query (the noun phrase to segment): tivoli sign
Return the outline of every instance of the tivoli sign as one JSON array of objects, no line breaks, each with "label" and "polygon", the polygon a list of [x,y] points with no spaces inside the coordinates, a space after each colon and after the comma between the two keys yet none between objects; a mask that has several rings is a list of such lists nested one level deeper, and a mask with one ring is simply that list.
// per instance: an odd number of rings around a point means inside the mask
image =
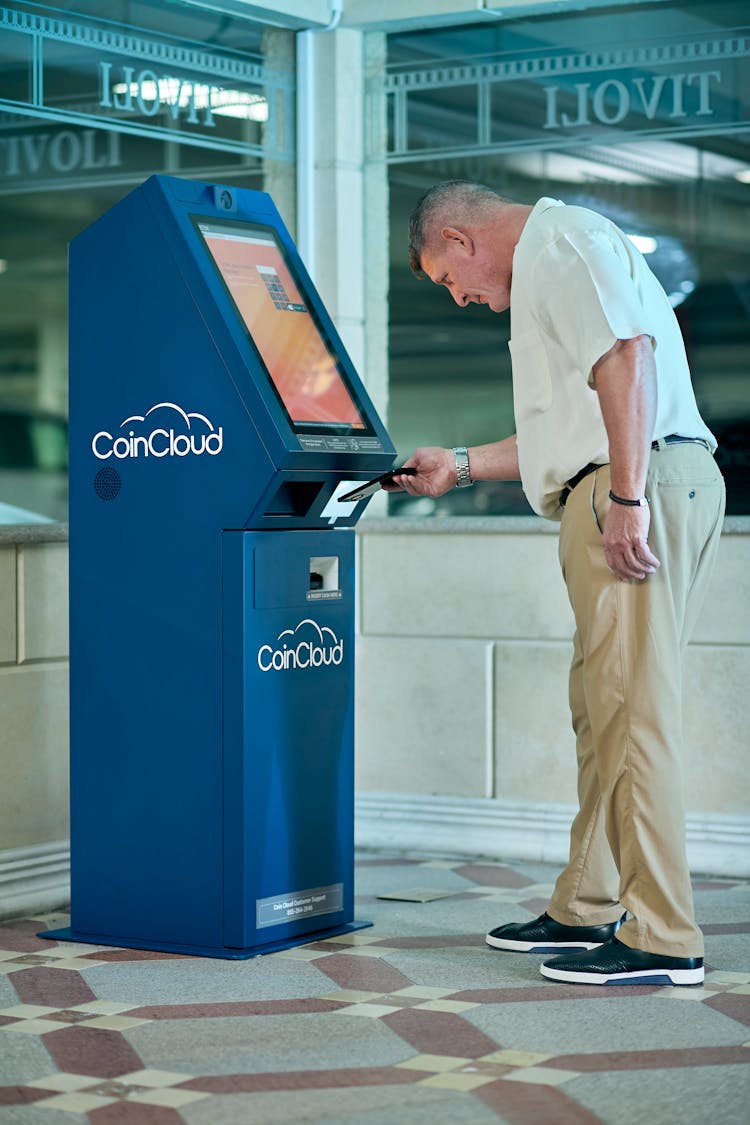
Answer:
[{"label": "tivoli sign", "polygon": [[[608,77],[596,84],[590,81],[575,83],[572,89],[565,89],[563,93],[569,96],[575,90],[576,108],[575,113],[561,112],[558,105],[559,86],[545,86],[546,118],[543,128],[548,129],[574,128],[592,124],[596,121],[606,125],[617,125],[633,111],[653,121],[661,110],[669,120],[683,119],[689,116],[708,117],[714,113],[711,103],[713,88],[722,82],[722,73],[719,69],[692,73],[685,72],[669,75],[659,75],[648,78],[638,77],[628,81]],[[697,109],[689,113],[685,106],[686,92],[696,90],[698,95]]]}]

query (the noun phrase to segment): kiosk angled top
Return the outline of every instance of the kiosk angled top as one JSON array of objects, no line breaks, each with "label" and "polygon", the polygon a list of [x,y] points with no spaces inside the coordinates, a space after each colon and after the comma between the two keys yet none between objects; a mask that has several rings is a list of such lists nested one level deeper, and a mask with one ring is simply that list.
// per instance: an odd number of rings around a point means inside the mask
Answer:
[{"label": "kiosk angled top", "polygon": [[201,456],[224,462],[228,470],[220,475],[221,503],[209,488],[192,491],[193,506],[203,491],[223,527],[264,528],[346,526],[356,522],[366,503],[339,505],[336,498],[357,482],[389,469],[396,453],[270,197],[266,193],[154,175],[73,240],[70,256],[71,326],[71,439],[91,447],[91,469],[113,472],[124,485],[130,477],[136,490],[147,462],[149,498],[156,500],[161,486],[171,490],[173,458],[182,459],[182,484],[189,486]]}]

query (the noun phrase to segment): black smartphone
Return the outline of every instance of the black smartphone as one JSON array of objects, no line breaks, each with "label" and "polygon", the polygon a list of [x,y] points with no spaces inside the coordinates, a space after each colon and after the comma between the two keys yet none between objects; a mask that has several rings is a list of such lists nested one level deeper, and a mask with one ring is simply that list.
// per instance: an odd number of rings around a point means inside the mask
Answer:
[{"label": "black smartphone", "polygon": [[392,480],[395,475],[416,475],[417,471],[414,467],[403,468],[399,467],[390,470],[374,479],[363,483],[353,490],[337,498],[339,502],[351,502],[358,501],[372,495],[382,488],[383,484]]}]

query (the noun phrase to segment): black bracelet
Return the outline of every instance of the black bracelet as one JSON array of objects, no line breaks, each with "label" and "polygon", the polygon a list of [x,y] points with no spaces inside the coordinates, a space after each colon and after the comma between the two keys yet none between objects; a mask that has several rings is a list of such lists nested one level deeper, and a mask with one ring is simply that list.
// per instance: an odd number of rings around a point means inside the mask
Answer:
[{"label": "black bracelet", "polygon": [[625,506],[633,506],[644,507],[648,506],[649,502],[645,496],[639,499],[628,499],[620,497],[613,493],[610,488],[609,497],[613,502]]}]

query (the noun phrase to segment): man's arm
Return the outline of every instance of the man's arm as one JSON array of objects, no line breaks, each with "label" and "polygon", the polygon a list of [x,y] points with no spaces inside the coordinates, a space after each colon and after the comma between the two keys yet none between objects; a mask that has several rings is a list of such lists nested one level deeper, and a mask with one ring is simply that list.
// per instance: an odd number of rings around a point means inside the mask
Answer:
[{"label": "man's arm", "polygon": [[[643,335],[629,340],[620,340],[594,365],[593,375],[609,443],[611,488],[615,495],[628,499],[643,498],[656,413],[656,370],[650,336]],[[610,569],[622,579],[642,579],[655,572],[660,563],[647,544],[650,516],[649,507],[627,506],[613,502],[603,525],[603,546],[605,558]]]},{"label": "man's arm", "polygon": [[[457,478],[455,457],[452,450],[440,447],[424,447],[416,450],[404,466],[417,468],[417,476],[394,476],[395,484],[414,496],[438,497],[455,487]],[[512,435],[500,441],[469,448],[469,461],[472,480],[520,480],[516,436]]]}]

